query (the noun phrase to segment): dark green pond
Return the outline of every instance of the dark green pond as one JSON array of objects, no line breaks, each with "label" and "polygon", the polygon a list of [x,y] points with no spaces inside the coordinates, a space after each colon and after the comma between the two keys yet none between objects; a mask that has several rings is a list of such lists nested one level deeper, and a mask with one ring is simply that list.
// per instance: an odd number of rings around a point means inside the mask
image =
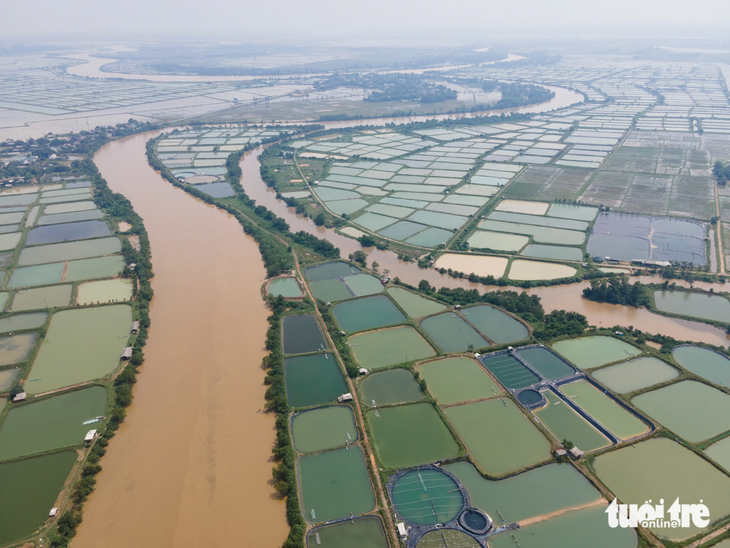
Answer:
[{"label": "dark green pond", "polygon": [[286,358],[284,362],[287,394],[290,407],[306,407],[335,401],[338,396],[348,391],[346,383],[332,354],[318,354],[312,355]]},{"label": "dark green pond", "polygon": [[326,344],[322,333],[314,316],[310,314],[287,316],[282,321],[282,330],[283,348],[285,354],[297,354],[313,352],[326,348]]}]

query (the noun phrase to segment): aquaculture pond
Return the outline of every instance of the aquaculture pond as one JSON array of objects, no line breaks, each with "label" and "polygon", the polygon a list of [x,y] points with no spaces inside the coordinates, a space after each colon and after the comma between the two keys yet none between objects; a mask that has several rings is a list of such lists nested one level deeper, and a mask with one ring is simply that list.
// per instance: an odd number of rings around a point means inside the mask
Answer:
[{"label": "aquaculture pond", "polygon": [[568,278],[576,275],[576,269],[572,267],[562,264],[517,259],[512,261],[508,275],[509,278],[515,280],[549,280],[563,278]]},{"label": "aquaculture pond", "polygon": [[559,379],[574,374],[575,370],[563,360],[546,348],[542,347],[534,347],[515,351],[520,358],[521,358],[547,379],[552,380]]},{"label": "aquaculture pond", "polygon": [[717,295],[710,295],[685,291],[654,291],[655,304],[659,311],[726,323],[730,323],[730,299]]},{"label": "aquaculture pond", "polygon": [[553,349],[574,364],[583,369],[588,369],[616,361],[632,357],[641,353],[639,349],[615,338],[602,336],[592,336],[560,341],[552,345]]},{"label": "aquaculture pond", "polygon": [[347,263],[339,261],[334,261],[306,268],[304,271],[305,278],[309,281],[314,281],[342,277],[359,274],[360,272],[357,268]]},{"label": "aquaculture pond", "polygon": [[514,357],[506,353],[504,354],[492,355],[485,357],[482,361],[483,364],[500,383],[507,388],[512,389],[517,389],[527,387],[540,381],[540,378],[526,367],[518,360]]},{"label": "aquaculture pond", "polygon": [[439,460],[456,456],[459,449],[450,432],[432,405],[428,403],[416,404],[371,410],[366,414],[371,428],[374,448],[384,466],[390,468],[400,468],[433,462]]},{"label": "aquaculture pond", "polygon": [[12,288],[36,286],[46,285],[61,282],[65,266],[65,262],[52,264],[18,268],[14,270],[8,283],[8,287]]},{"label": "aquaculture pond", "polygon": [[382,523],[379,518],[372,516],[364,517],[318,528],[312,531],[307,538],[307,548],[319,547],[326,548],[385,548],[389,547]]},{"label": "aquaculture pond", "polygon": [[78,286],[77,304],[84,305],[98,303],[120,302],[132,300],[132,284],[131,280],[121,279],[113,279],[109,280],[102,280],[83,283]]},{"label": "aquaculture pond", "polygon": [[25,388],[29,394],[36,394],[99,378],[112,372],[118,367],[123,349],[127,346],[132,320],[132,308],[127,305],[113,305],[109,306],[72,310],[64,310],[53,315],[45,338],[28,376]]},{"label": "aquaculture pond", "polygon": [[522,256],[528,257],[561,260],[580,262],[583,260],[583,253],[581,248],[538,244],[537,244],[530,244],[521,253]]},{"label": "aquaculture pond", "polygon": [[97,210],[92,210],[68,213],[62,213],[51,215],[44,215],[39,218],[37,224],[41,226],[90,220],[99,219],[103,218],[104,214],[101,210],[95,209]]},{"label": "aquaculture pond", "polygon": [[81,444],[88,430],[95,428],[90,421],[95,421],[106,414],[107,393],[104,387],[92,387],[11,408],[0,429],[0,461]]},{"label": "aquaculture pond", "polygon": [[480,364],[471,358],[461,357],[453,357],[430,362],[420,365],[418,370],[421,376],[426,382],[427,388],[436,401],[441,405],[480,399],[489,398],[503,393],[501,386],[484,370]]},{"label": "aquaculture pond", "polygon": [[[37,333],[28,333],[24,334],[12,335],[4,338],[0,338],[0,366],[14,364],[23,361],[27,356],[29,352],[34,345],[37,339]],[[0,388],[2,390],[3,383],[0,379]],[[0,378],[2,379],[4,372],[0,372]]]},{"label": "aquaculture pond", "polygon": [[341,279],[327,279],[325,280],[321,280],[309,282],[309,287],[314,297],[325,302],[334,302],[354,298],[353,294],[344,283]]},{"label": "aquaculture pond", "polygon": [[299,482],[301,494],[301,504],[306,521],[314,523],[355,516],[371,511],[376,503],[370,481],[364,456],[359,445],[300,457],[298,462]]},{"label": "aquaculture pond", "polygon": [[486,305],[465,308],[461,313],[472,325],[484,335],[493,341],[498,344],[512,342],[525,339],[529,334],[528,328],[524,324],[502,311],[493,307]]},{"label": "aquaculture pond", "polygon": [[363,403],[368,406],[378,406],[412,402],[420,400],[424,397],[420,387],[411,372],[405,369],[394,369],[370,375],[363,380],[360,387],[363,398]]},{"label": "aquaculture pond", "polygon": [[[730,479],[711,464],[674,441],[664,438],[655,438],[597,456],[593,466],[596,474],[623,503],[640,505],[649,499],[657,501],[663,498],[668,505],[678,498],[686,504],[694,504],[702,500],[711,511],[711,520],[715,522],[730,513],[730,499],[727,495],[730,490]],[[674,540],[685,539],[704,530],[691,525],[687,527],[672,529],[650,529],[661,536]]]},{"label": "aquaculture pond", "polygon": [[433,469],[410,470],[397,479],[392,488],[391,496],[394,507],[402,517],[416,523],[432,525],[447,523],[457,516],[464,506],[464,499],[455,481],[446,473]]},{"label": "aquaculture pond", "polygon": [[414,318],[418,318],[440,312],[447,308],[445,304],[439,303],[402,288],[394,287],[387,290],[388,295],[404,310],[409,317]]},{"label": "aquaculture pond", "polygon": [[291,421],[292,435],[296,450],[301,453],[312,453],[346,445],[357,440],[358,435],[352,410],[349,406],[331,406],[302,412],[294,416]]},{"label": "aquaculture pond", "polygon": [[3,487],[0,491],[0,544],[4,545],[32,534],[46,522],[50,511],[59,495],[77,459],[76,451],[66,451],[58,453],[1,464],[0,465],[0,483]]},{"label": "aquaculture pond", "polygon": [[554,464],[544,466],[504,479],[496,481],[484,479],[470,462],[458,462],[451,464],[447,464],[442,467],[455,475],[467,489],[471,505],[482,510],[494,518],[497,525],[501,524],[500,514],[507,524],[590,503],[601,498],[597,489],[579,472],[573,467]]},{"label": "aquaculture pond", "polygon": [[22,290],[15,293],[11,307],[13,311],[20,311],[61,307],[65,307],[69,305],[71,298],[72,288],[71,284],[61,285]]},{"label": "aquaculture pond", "polygon": [[684,381],[636,396],[631,400],[633,404],[664,426],[691,443],[696,443],[706,440],[730,429],[730,396],[721,391],[697,381]]},{"label": "aquaculture pond", "polygon": [[315,354],[311,355],[288,358],[284,360],[286,387],[289,405],[293,407],[306,407],[331,402],[347,391],[347,385],[332,354]]},{"label": "aquaculture pond", "polygon": [[43,312],[34,312],[36,313],[18,314],[7,317],[0,320],[0,333],[4,333],[29,329],[33,329],[39,327],[45,323],[47,318],[47,313]]},{"label": "aquaculture pond", "polygon": [[104,221],[98,220],[88,220],[86,221],[54,225],[41,226],[31,229],[28,233],[26,240],[26,245],[48,244],[74,240],[78,240],[108,236],[111,232],[108,226]]},{"label": "aquaculture pond", "polygon": [[[679,375],[679,371],[663,361],[653,357],[642,357],[635,359],[592,371],[591,375],[597,380],[610,389],[620,394],[628,393],[657,384],[671,380]],[[730,360],[727,365],[730,366]]]},{"label": "aquaculture pond", "polygon": [[677,363],[689,371],[713,383],[727,387],[730,386],[730,360],[717,352],[705,348],[693,346],[677,346],[673,351],[673,356]]},{"label": "aquaculture pond", "polygon": [[714,461],[727,470],[730,471],[730,437],[727,437],[711,445],[704,450],[705,454]]},{"label": "aquaculture pond", "polygon": [[303,296],[302,290],[296,278],[290,277],[286,277],[282,278],[275,278],[269,283],[267,291],[270,296],[282,296],[286,298],[295,298]]},{"label": "aquaculture pond", "polygon": [[620,439],[629,439],[649,431],[649,426],[602,391],[586,380],[580,380],[559,386],[560,390],[577,405],[592,417],[606,429]]},{"label": "aquaculture pond", "polygon": [[473,328],[457,314],[451,312],[447,312],[424,319],[421,323],[421,326],[440,348],[446,352],[465,352],[474,349],[478,349],[486,347],[491,344],[485,339]]},{"label": "aquaculture pond", "polygon": [[481,544],[471,536],[457,529],[439,529],[425,534],[417,543],[417,548],[481,548]]},{"label": "aquaculture pond", "polygon": [[124,259],[120,256],[116,255],[112,256],[95,258],[78,260],[68,262],[64,280],[68,282],[73,281],[80,281],[115,276],[122,272],[125,264]]},{"label": "aquaculture pond", "polygon": [[381,281],[376,277],[366,274],[358,274],[343,278],[344,282],[354,295],[360,297],[382,293],[384,289]]},{"label": "aquaculture pond", "polygon": [[41,246],[27,247],[22,250],[18,262],[18,266],[26,266],[94,257],[119,253],[121,249],[121,240],[117,237],[109,237],[83,241],[60,243]]},{"label": "aquaculture pond", "polygon": [[303,315],[288,316],[282,319],[282,329],[283,349],[285,354],[297,354],[313,352],[326,349],[326,343],[324,337],[315,317],[311,314],[305,314]]},{"label": "aquaculture pond", "polygon": [[409,326],[381,330],[358,334],[349,338],[349,342],[358,363],[363,367],[369,369],[375,369],[430,357],[436,354],[434,350],[416,330]]},{"label": "aquaculture pond", "polygon": [[500,475],[519,470],[550,458],[550,446],[547,440],[522,412],[507,398],[499,398],[490,400],[446,408],[445,413],[456,431],[479,466],[489,474]]},{"label": "aquaculture pond", "polygon": [[543,407],[534,411],[535,415],[550,431],[559,443],[566,438],[581,450],[587,452],[611,445],[610,440],[603,435],[549,389],[543,393],[547,400],[547,404]]},{"label": "aquaculture pond", "polygon": [[395,324],[404,321],[405,317],[391,301],[385,295],[378,295],[338,304],[333,307],[333,312],[339,324],[343,330],[350,332],[360,331]]},{"label": "aquaculture pond", "polygon": [[525,526],[513,531],[497,535],[490,538],[490,548],[513,548],[517,546],[524,548],[557,548],[590,546],[592,548],[636,548],[638,541],[637,536],[634,530],[630,528],[609,528],[605,512],[605,506],[599,506],[582,509]]}]

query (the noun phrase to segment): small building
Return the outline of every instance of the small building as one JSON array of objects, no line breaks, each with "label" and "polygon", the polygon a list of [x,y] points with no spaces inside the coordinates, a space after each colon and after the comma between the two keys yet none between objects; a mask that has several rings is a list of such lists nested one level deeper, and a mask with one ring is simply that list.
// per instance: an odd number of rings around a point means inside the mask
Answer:
[{"label": "small building", "polygon": [[88,431],[84,439],[84,444],[89,444],[93,442],[97,434],[97,430],[93,429]]},{"label": "small building", "polygon": [[132,347],[126,347],[123,352],[121,357],[123,360],[127,360],[131,359],[132,355],[133,349]]},{"label": "small building", "polygon": [[457,304],[453,307],[458,310],[461,309],[461,305],[459,304]]},{"label": "small building", "polygon": [[13,397],[13,403],[16,403],[24,401],[28,395],[24,392],[20,392]]},{"label": "small building", "polygon": [[54,517],[56,516],[58,512],[58,508],[56,507],[55,507],[51,509],[49,513],[49,517]]},{"label": "small building", "polygon": [[341,403],[349,401],[353,401],[353,397],[351,393],[345,393],[337,398],[339,403]]},{"label": "small building", "polygon": [[399,537],[403,540],[404,540],[408,537],[408,533],[404,523],[403,522],[399,522],[396,524]]},{"label": "small building", "polygon": [[359,374],[363,375],[367,375],[368,374],[368,370],[365,368],[360,368],[359,370]]},{"label": "small building", "polygon": [[577,460],[584,457],[584,452],[579,449],[579,448],[574,446],[573,448],[572,448],[568,451],[571,457],[575,460]]},{"label": "small building", "polygon": [[134,334],[138,333],[140,326],[140,322],[138,321],[133,321],[131,328],[131,333]]},{"label": "small building", "polygon": [[567,455],[567,453],[565,449],[561,448],[559,449],[558,449],[554,452],[554,456],[557,458],[563,457]]}]

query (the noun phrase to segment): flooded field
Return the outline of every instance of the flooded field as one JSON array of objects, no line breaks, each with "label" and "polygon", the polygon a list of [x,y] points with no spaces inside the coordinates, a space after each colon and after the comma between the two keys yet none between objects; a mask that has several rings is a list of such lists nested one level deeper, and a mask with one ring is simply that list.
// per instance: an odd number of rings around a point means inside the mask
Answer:
[{"label": "flooded field", "polygon": [[640,354],[640,350],[626,343],[611,337],[592,336],[560,341],[552,345],[553,349],[574,364],[583,369],[588,369]]},{"label": "flooded field", "polygon": [[349,342],[355,357],[360,366],[369,369],[375,369],[434,356],[436,353],[426,341],[416,330],[409,326],[395,328],[363,333],[350,337]]},{"label": "flooded field", "polygon": [[308,548],[319,546],[326,548],[339,548],[345,546],[349,548],[388,548],[388,542],[380,519],[368,516],[354,520],[319,528],[309,535],[307,542]]},{"label": "flooded field", "polygon": [[394,369],[388,371],[372,374],[362,381],[360,388],[364,403],[369,406],[374,405],[378,406],[414,402],[424,397],[420,387],[409,370],[403,369]]},{"label": "flooded field", "polygon": [[492,397],[503,393],[501,386],[482,368],[480,364],[471,358],[447,358],[422,364],[418,369],[421,376],[426,382],[429,391],[437,402],[442,405]]},{"label": "flooded field", "polygon": [[352,409],[347,406],[330,406],[311,410],[295,415],[291,422],[292,436],[296,450],[301,453],[312,453],[346,445],[357,440],[358,436]]},{"label": "flooded field", "polygon": [[527,338],[529,334],[528,328],[522,323],[499,309],[486,305],[482,305],[466,308],[461,311],[461,315],[465,317],[472,325],[484,335],[496,343],[499,344],[517,341]]},{"label": "flooded field", "polygon": [[679,371],[665,362],[654,357],[643,357],[596,370],[591,373],[593,377],[607,387],[616,392],[622,394],[628,393],[673,379],[679,375]]},{"label": "flooded field", "polygon": [[677,314],[726,323],[730,323],[730,301],[726,297],[679,291],[654,291],[654,299],[658,310],[665,312]]},{"label": "flooded field", "polygon": [[534,411],[535,416],[548,428],[558,442],[567,439],[582,451],[588,452],[611,445],[609,440],[551,391],[547,390],[543,394],[547,400],[546,406]]},{"label": "flooded field", "polygon": [[407,472],[398,478],[392,488],[392,500],[395,508],[401,516],[416,523],[433,525],[450,521],[464,508],[464,499],[455,481],[448,475],[438,470],[432,469],[414,470]]},{"label": "flooded field", "polygon": [[490,475],[501,475],[533,465],[550,458],[550,445],[543,436],[510,400],[502,398],[446,408],[445,413],[466,446],[473,459]]},{"label": "flooded field", "polygon": [[366,415],[372,431],[372,441],[374,449],[383,465],[390,468],[400,468],[428,463],[455,456],[458,452],[458,447],[451,434],[431,404],[427,403],[417,404],[371,410]]},{"label": "flooded field", "polygon": [[440,348],[446,352],[465,352],[474,349],[485,348],[491,344],[485,339],[473,328],[457,314],[451,312],[447,312],[424,319],[421,323],[422,328]]},{"label": "flooded field", "polygon": [[730,386],[730,360],[724,356],[718,353],[706,348],[692,346],[678,346],[673,351],[673,356],[679,365],[701,377],[706,379],[713,383],[723,386]]},{"label": "flooded field", "polygon": [[132,284],[130,280],[120,279],[113,279],[82,283],[78,287],[77,303],[81,305],[98,303],[103,304],[111,302],[120,302],[132,300]]},{"label": "flooded field", "polygon": [[284,363],[287,395],[290,407],[306,407],[335,401],[337,397],[347,391],[347,385],[332,354],[315,354],[284,359]]}]

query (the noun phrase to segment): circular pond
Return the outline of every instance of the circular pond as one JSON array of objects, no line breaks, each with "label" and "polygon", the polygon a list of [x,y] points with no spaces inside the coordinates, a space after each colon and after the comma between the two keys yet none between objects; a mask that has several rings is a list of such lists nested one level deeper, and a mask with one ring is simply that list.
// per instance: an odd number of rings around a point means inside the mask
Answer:
[{"label": "circular pond", "polygon": [[518,400],[525,406],[530,406],[535,404],[541,401],[543,397],[539,392],[535,390],[530,389],[528,390],[524,390],[518,394]]},{"label": "circular pond", "polygon": [[402,517],[415,523],[432,525],[445,523],[455,518],[464,507],[464,499],[457,483],[447,474],[439,470],[431,469],[413,470],[405,473],[396,480],[391,493],[395,508]]},{"label": "circular pond", "polygon": [[460,515],[459,520],[460,525],[467,531],[477,535],[485,535],[492,525],[491,519],[485,513],[478,509],[469,507]]}]

